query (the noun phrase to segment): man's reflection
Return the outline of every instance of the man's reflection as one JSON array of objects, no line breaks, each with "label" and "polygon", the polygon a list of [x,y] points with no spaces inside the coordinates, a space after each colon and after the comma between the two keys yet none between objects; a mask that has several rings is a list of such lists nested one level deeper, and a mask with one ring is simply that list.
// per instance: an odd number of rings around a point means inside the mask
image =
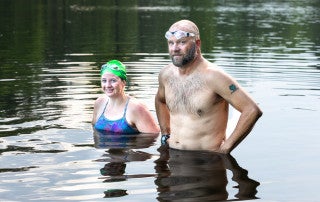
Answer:
[{"label": "man's reflection", "polygon": [[[153,156],[150,154],[142,151],[136,150],[138,149],[147,148],[153,145],[156,139],[152,136],[145,135],[129,135],[108,133],[104,132],[100,132],[95,130],[93,136],[94,134],[94,139],[95,147],[99,149],[106,149],[106,152],[102,156],[102,158],[95,160],[101,162],[106,162],[103,168],[100,169],[100,174],[104,177],[100,177],[102,178],[104,183],[110,183],[124,181],[130,178],[140,178],[154,176],[149,174],[125,175],[126,163],[136,161],[145,161],[151,158]],[[127,195],[127,190],[123,189],[109,189],[104,192],[104,198],[117,197]]]},{"label": "man's reflection", "polygon": [[227,186],[228,182],[227,177],[227,169],[231,171],[233,175],[232,180],[239,184],[237,185],[238,192],[235,196],[238,200],[251,199],[256,199],[257,187],[259,184],[258,182],[249,178],[246,170],[240,167],[236,161],[231,155],[227,155],[210,152],[196,151],[185,151],[170,149],[166,146],[162,146],[159,148],[160,158],[155,161],[156,165],[156,171],[158,176],[154,183],[158,186],[158,201],[208,201],[227,200],[228,198]]}]

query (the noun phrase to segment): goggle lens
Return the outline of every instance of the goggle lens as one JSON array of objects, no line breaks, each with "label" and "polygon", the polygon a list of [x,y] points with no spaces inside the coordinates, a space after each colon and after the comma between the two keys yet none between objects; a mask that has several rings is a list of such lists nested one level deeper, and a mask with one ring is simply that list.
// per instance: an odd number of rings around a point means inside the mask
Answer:
[{"label": "goggle lens", "polygon": [[172,36],[175,36],[178,40],[184,37],[191,37],[196,35],[193,33],[183,31],[179,30],[177,31],[172,32],[168,31],[165,33],[165,37],[169,40]]}]

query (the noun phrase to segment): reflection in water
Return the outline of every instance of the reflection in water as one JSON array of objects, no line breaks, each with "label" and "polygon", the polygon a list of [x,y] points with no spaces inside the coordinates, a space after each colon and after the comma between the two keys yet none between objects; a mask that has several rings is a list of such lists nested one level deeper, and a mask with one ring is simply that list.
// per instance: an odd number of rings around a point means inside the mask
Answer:
[{"label": "reflection in water", "polygon": [[196,200],[203,201],[226,200],[230,198],[227,188],[228,183],[227,170],[231,171],[233,176],[232,180],[238,184],[235,188],[239,191],[234,197],[240,200],[251,199],[256,199],[257,187],[260,183],[249,178],[246,170],[240,167],[234,158],[230,155],[224,155],[216,153],[200,151],[183,151],[170,149],[166,146],[160,146],[158,150],[161,155],[154,161],[155,165],[155,174],[126,174],[127,164],[138,161],[144,162],[152,158],[153,155],[144,151],[139,151],[139,149],[147,148],[151,146],[155,143],[155,138],[136,135],[124,135],[105,133],[94,131],[95,148],[106,149],[106,151],[101,158],[96,160],[98,162],[107,162],[100,170],[101,178],[104,183],[108,183],[108,188],[104,193],[105,198],[125,196],[129,194],[127,189],[124,187],[119,188],[112,185],[133,179],[151,177],[155,177],[155,184],[157,188],[159,201],[192,201]]},{"label": "reflection in water", "polygon": [[140,149],[147,148],[155,144],[155,141],[154,134],[149,135],[145,133],[144,134],[132,135],[125,135],[117,133],[113,133],[109,132],[101,131],[94,130],[93,135],[95,146],[96,148],[103,149]]},{"label": "reflection in water", "polygon": [[[99,66],[109,58],[123,60],[128,68],[128,93],[144,101],[154,114],[154,95],[157,90],[157,77],[160,69],[170,62],[167,51],[167,44],[163,35],[171,23],[183,17],[199,22],[202,41],[202,52],[210,60],[235,77],[257,100],[266,113],[260,125],[248,142],[248,146],[238,150],[245,157],[254,150],[258,153],[252,158],[240,158],[247,164],[251,164],[263,186],[259,187],[259,197],[268,201],[319,201],[317,186],[320,178],[315,173],[320,164],[311,157],[319,153],[319,133],[320,63],[320,7],[319,0],[281,1],[250,1],[244,0],[214,1],[208,0],[196,1],[51,1],[17,1],[1,0],[0,5],[0,178],[0,201],[24,201],[28,200],[51,201],[65,200],[74,201],[106,201],[99,196],[107,189],[103,196],[110,197],[127,193],[128,197],[120,198],[126,201],[155,201],[157,187],[159,200],[179,198],[165,195],[184,192],[180,185],[174,185],[173,180],[200,178],[199,187],[206,187],[200,174],[183,173],[183,179],[176,171],[184,165],[188,165],[187,170],[193,169],[199,171],[226,174],[209,167],[203,171],[206,164],[196,167],[184,158],[163,158],[157,159],[159,143],[150,138],[128,138],[103,136],[97,139],[96,149],[92,148],[91,122],[93,103],[100,91]],[[230,193],[230,182],[226,189],[229,195],[241,198],[246,183],[253,187],[248,189],[255,193],[255,183],[248,183],[247,173],[240,169],[233,169],[239,171],[237,176],[244,175],[244,181],[238,180],[239,186]],[[157,174],[156,186],[152,177],[138,178],[137,174]],[[96,178],[102,168],[118,170],[102,175]],[[262,161],[259,154],[263,154],[268,164],[252,163]],[[214,159],[219,165],[226,161],[218,158]],[[221,179],[216,185],[225,185],[225,181]],[[100,183],[109,179],[120,181]],[[120,172],[124,163],[125,173]],[[211,159],[207,164],[214,164]],[[297,146],[301,152],[296,153]]]},{"label": "reflection in water", "polygon": [[[137,178],[152,177],[156,175],[152,174],[147,174],[125,175],[125,170],[128,162],[143,161],[150,159],[152,155],[146,152],[141,151],[137,151],[134,149],[141,149],[150,147],[155,142],[155,138],[151,136],[143,135],[124,135],[115,133],[105,132],[94,130],[94,137],[95,147],[101,149],[107,149],[103,155],[101,159],[97,159],[96,161],[101,162],[107,162],[104,167],[100,169],[100,173],[103,177],[99,178],[104,180],[103,183],[108,183],[125,181],[131,178]],[[127,190],[123,189],[109,189],[103,192],[105,194],[104,198],[117,197],[128,195]]]},{"label": "reflection in water", "polygon": [[108,190],[104,192],[105,196],[104,198],[118,197],[127,195],[127,194],[126,190],[118,189],[112,189]]},{"label": "reflection in water", "polygon": [[227,178],[227,170],[231,171],[233,175],[232,180],[239,184],[237,185],[238,192],[235,196],[239,200],[256,199],[257,187],[260,183],[249,178],[246,170],[240,167],[235,159],[230,155],[224,155],[216,153],[199,151],[181,151],[167,148],[166,146],[162,146],[158,149],[161,155],[159,159],[155,161],[156,165],[156,171],[158,176],[155,182],[158,187],[158,201],[194,201],[195,199],[198,201],[205,201],[228,200],[228,193],[226,187],[228,183]]}]

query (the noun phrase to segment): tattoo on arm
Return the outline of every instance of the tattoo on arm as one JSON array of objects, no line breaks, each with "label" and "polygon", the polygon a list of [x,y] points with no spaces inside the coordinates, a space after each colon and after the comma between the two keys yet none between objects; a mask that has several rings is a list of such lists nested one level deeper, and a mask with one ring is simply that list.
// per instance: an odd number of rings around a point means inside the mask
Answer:
[{"label": "tattoo on arm", "polygon": [[238,88],[235,84],[231,84],[229,87],[229,89],[231,92],[231,94],[238,90]]}]

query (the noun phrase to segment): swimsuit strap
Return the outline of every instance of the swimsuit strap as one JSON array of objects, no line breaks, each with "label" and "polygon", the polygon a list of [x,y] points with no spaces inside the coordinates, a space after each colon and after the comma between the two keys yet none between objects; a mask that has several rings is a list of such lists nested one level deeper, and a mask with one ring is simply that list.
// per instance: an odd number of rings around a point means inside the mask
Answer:
[{"label": "swimsuit strap", "polygon": [[126,117],[126,113],[128,105],[130,98],[129,96],[125,106],[123,117],[125,118]]},{"label": "swimsuit strap", "polygon": [[104,114],[109,101],[109,99],[108,99],[103,111],[102,114]]},{"label": "swimsuit strap", "polygon": [[[126,113],[128,105],[130,98],[129,96],[125,106],[123,117],[127,116],[126,115]],[[104,114],[109,101],[109,99],[108,99],[103,111],[102,114]]]}]

